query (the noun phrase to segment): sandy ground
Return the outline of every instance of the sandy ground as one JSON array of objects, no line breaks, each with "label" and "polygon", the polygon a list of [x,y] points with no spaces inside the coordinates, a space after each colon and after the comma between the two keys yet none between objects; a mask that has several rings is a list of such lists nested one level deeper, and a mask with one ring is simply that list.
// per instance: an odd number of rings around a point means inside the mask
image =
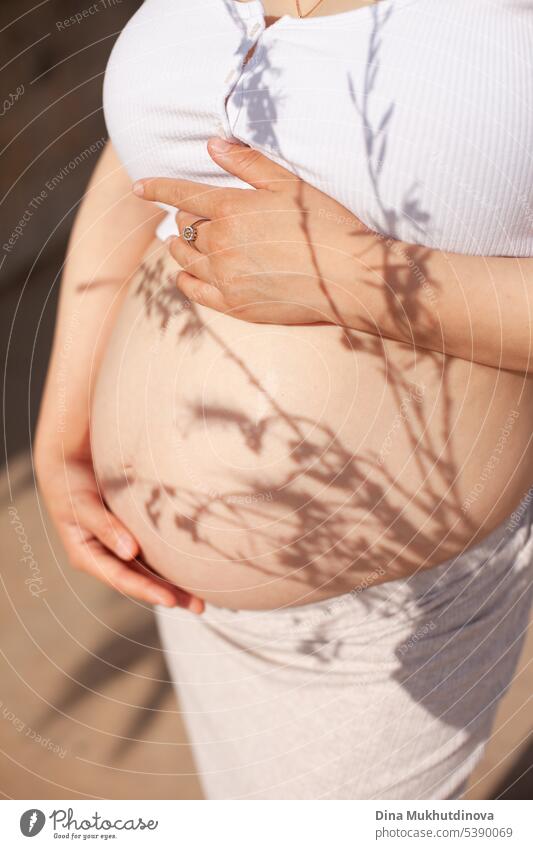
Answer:
[{"label": "sandy ground", "polygon": [[[69,568],[54,533],[42,518],[27,455],[9,465],[9,480],[5,474],[1,485],[2,595],[1,629],[0,786],[4,796],[15,798],[142,798],[181,799],[202,798],[175,698],[168,681],[150,608],[129,600]],[[12,523],[11,504],[23,527],[34,563],[20,561],[24,551]],[[37,577],[40,596],[32,596],[25,581]]]},{"label": "sandy ground", "polygon": [[[150,609],[107,590],[96,581],[70,570],[52,529],[41,514],[28,454],[22,454],[9,464],[9,475],[4,474],[0,485],[3,587],[1,605],[0,790],[8,798],[123,798],[201,799],[201,792],[173,691],[170,686]],[[531,730],[531,710],[533,639],[530,633],[515,682],[501,705],[494,734],[483,762],[470,783],[469,799],[485,799],[504,793],[515,798],[530,798],[527,777],[532,758],[526,747]],[[21,522],[30,550],[25,552],[14,529],[13,518]],[[33,597],[26,581],[31,577],[37,581],[33,588],[41,593]]]}]

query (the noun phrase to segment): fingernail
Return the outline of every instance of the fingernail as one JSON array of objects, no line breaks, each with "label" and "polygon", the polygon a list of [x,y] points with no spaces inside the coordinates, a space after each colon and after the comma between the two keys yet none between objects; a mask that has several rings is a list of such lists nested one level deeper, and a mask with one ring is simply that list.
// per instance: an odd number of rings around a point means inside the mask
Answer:
[{"label": "fingernail", "polygon": [[174,607],[176,603],[171,597],[164,593],[154,592],[151,594],[155,604],[159,604],[168,607]]},{"label": "fingernail", "polygon": [[129,559],[133,558],[135,556],[137,548],[136,544],[131,537],[124,535],[119,535],[117,540],[116,551],[117,555],[122,558]]},{"label": "fingernail", "polygon": [[144,194],[144,183],[141,181],[137,181],[133,184],[132,189],[133,193],[141,198]]},{"label": "fingernail", "polygon": [[203,613],[204,607],[204,603],[200,599],[196,598],[192,598],[189,604],[189,610],[194,613],[199,614]]},{"label": "fingernail", "polygon": [[227,140],[220,137],[215,137],[209,140],[209,145],[212,150],[217,153],[226,153],[230,151],[235,145],[235,143],[230,142]]}]

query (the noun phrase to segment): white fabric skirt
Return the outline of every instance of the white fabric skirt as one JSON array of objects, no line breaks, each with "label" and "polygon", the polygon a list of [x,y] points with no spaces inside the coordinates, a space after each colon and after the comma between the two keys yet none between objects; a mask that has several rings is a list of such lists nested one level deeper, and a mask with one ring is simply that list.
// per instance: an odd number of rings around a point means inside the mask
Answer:
[{"label": "white fabric skirt", "polygon": [[157,609],[157,619],[170,671],[207,799],[442,799],[459,797],[487,742],[498,703],[513,677],[529,618],[533,574],[531,510],[525,505],[518,522],[503,524],[479,545],[429,571],[314,604],[268,611],[234,611],[209,606],[201,618],[180,609]]}]

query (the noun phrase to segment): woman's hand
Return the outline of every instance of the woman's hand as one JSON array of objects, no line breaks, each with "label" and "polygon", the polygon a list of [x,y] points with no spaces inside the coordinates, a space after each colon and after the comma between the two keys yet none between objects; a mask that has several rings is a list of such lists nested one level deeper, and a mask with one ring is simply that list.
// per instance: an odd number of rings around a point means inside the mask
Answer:
[{"label": "woman's hand", "polygon": [[364,230],[363,225],[340,204],[259,153],[243,145],[230,144],[217,139],[210,142],[209,149],[214,158],[220,156],[220,145],[227,145],[223,166],[257,190],[217,188],[184,180],[158,178],[140,181],[134,185],[134,192],[146,200],[163,202],[178,207],[177,221],[179,231],[201,218],[207,219],[198,226],[198,236],[193,247],[180,237],[172,238],[169,244],[171,253],[183,270],[177,275],[177,286],[192,301],[252,322],[291,324],[340,321],[336,304],[344,281],[355,278],[353,251],[354,234]]},{"label": "woman's hand", "polygon": [[97,578],[114,589],[144,602],[172,607],[178,605],[200,614],[203,610],[203,602],[156,575],[139,560],[139,547],[136,540],[118,519],[104,506],[90,459],[85,457],[54,458],[50,452],[37,452],[35,466],[38,479],[50,515],[55,525],[72,566]]},{"label": "woman's hand", "polygon": [[179,207],[177,218],[179,229],[203,217],[194,248],[178,237],[172,239],[169,248],[183,270],[177,275],[178,286],[190,300],[248,321],[287,324],[327,322],[498,368],[533,373],[533,349],[530,337],[533,320],[533,257],[468,256],[410,244],[373,232],[337,202],[246,145],[235,144],[222,151],[219,139],[209,142],[209,152],[218,165],[257,189],[221,189],[183,180],[151,179],[140,181],[133,188],[137,195]]}]

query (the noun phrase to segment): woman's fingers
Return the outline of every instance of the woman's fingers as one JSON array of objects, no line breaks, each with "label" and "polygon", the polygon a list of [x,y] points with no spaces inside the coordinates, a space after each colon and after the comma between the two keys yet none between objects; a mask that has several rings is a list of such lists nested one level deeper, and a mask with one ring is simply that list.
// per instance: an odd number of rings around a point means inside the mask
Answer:
[{"label": "woman's fingers", "polygon": [[227,215],[228,205],[237,208],[239,204],[245,202],[248,189],[221,188],[182,179],[166,178],[146,178],[136,182],[132,189],[133,193],[146,200],[160,202],[185,210],[199,218],[215,219]]},{"label": "woman's fingers", "polygon": [[227,140],[217,137],[212,137],[208,143],[208,151],[216,163],[229,173],[238,177],[250,185],[258,189],[266,189],[274,191],[294,190],[295,185],[300,181],[298,177],[260,152],[244,144],[228,142]]},{"label": "woman's fingers", "polygon": [[202,613],[204,609],[204,602],[199,598],[175,585],[163,577],[157,574],[140,559],[138,558],[128,566],[139,573],[139,574],[152,581],[159,587],[171,594],[175,604],[196,613]]},{"label": "woman's fingers", "polygon": [[227,307],[224,297],[225,280],[216,278],[209,257],[201,254],[194,248],[190,246],[180,237],[170,237],[169,242],[169,251],[181,268],[176,278],[176,284],[185,297],[194,303],[224,312]]},{"label": "woman's fingers", "polygon": [[174,597],[172,593],[163,587],[159,586],[156,581],[141,574],[129,564],[124,563],[108,551],[99,540],[91,537],[84,540],[80,539],[73,545],[67,547],[67,552],[74,567],[98,579],[113,589],[145,602],[170,606],[174,605]]},{"label": "woman's fingers", "polygon": [[185,269],[198,278],[209,282],[213,276],[210,265],[210,260],[209,255],[205,255],[195,248],[187,243],[182,237],[174,236],[169,238],[168,243],[169,252],[181,268]]},{"label": "woman's fingers", "polygon": [[137,559],[139,554],[139,544],[115,515],[107,509],[96,493],[87,492],[76,495],[76,508],[78,524],[67,529],[68,540],[67,549],[75,566],[93,575],[119,591],[148,603],[169,606],[177,605],[198,612],[203,612],[203,602],[157,575]]},{"label": "woman's fingers", "polygon": [[226,312],[227,306],[224,297],[219,288],[195,277],[182,269],[178,274],[176,278],[177,286],[187,299],[192,302],[222,312]]},{"label": "woman's fingers", "polygon": [[113,589],[141,601],[170,607],[179,606],[197,613],[203,612],[204,606],[202,601],[155,574],[143,564],[137,561],[126,563],[114,556],[99,540],[87,533],[84,537],[83,529],[79,528],[75,534],[69,533],[67,528],[65,545],[70,561],[75,568],[96,578]]},{"label": "woman's fingers", "polygon": [[77,494],[74,506],[80,526],[88,531],[119,558],[126,561],[132,560],[139,552],[139,545],[133,536],[113,513],[107,510],[97,491]]},{"label": "woman's fingers", "polygon": [[[209,254],[208,237],[208,233],[212,222],[208,219],[200,219],[196,216],[181,210],[175,216],[179,233],[182,237],[180,240],[183,246],[190,251],[194,251],[197,258],[199,254]],[[197,237],[194,243],[190,243],[185,240],[182,235],[185,227],[195,224],[196,222]],[[194,261],[192,254],[191,255],[191,261]]]}]

